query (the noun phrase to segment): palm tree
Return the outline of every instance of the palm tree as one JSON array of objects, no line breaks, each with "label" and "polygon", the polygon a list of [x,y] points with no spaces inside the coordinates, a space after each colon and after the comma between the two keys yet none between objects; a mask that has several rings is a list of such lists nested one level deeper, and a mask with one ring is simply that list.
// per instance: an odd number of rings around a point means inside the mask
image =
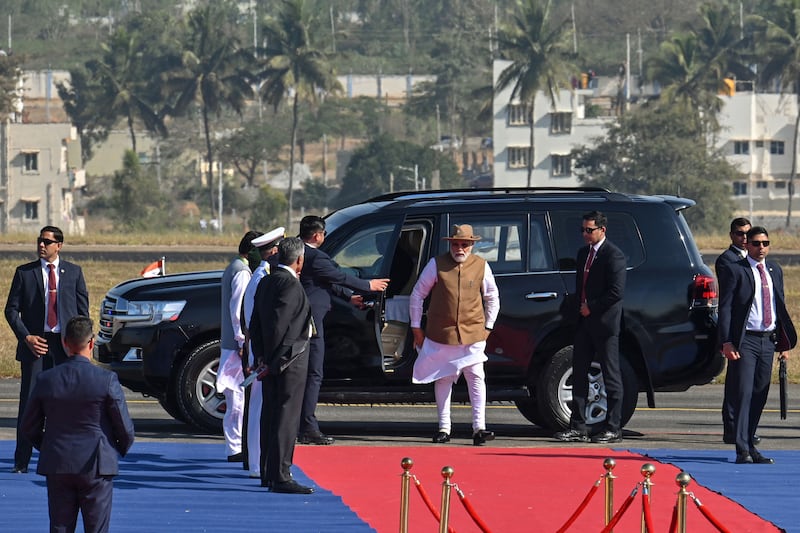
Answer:
[{"label": "palm tree", "polygon": [[276,109],[287,95],[291,99],[292,119],[290,152],[287,227],[291,226],[291,214],[293,206],[293,191],[295,152],[299,117],[298,110],[301,99],[315,101],[320,93],[326,93],[342,90],[323,52],[313,46],[309,32],[312,23],[311,14],[307,9],[304,0],[283,0],[282,5],[277,17],[268,19],[263,29],[263,36],[267,43],[261,54],[264,66],[258,77],[263,83],[260,90],[261,99]]},{"label": "palm tree", "polygon": [[745,44],[736,15],[727,4],[717,5],[705,4],[700,7],[700,22],[698,26],[676,35],[662,44],[657,55],[648,62],[647,72],[649,77],[662,83],[665,87],[662,97],[670,102],[685,106],[695,119],[705,121],[707,127],[699,131],[717,130],[718,124],[716,120],[724,102],[718,97],[727,91],[726,78],[750,79],[753,73],[748,69],[744,58]]},{"label": "palm tree", "polygon": [[167,136],[167,130],[162,116],[147,97],[149,80],[145,74],[144,54],[136,33],[129,33],[124,29],[119,29],[110,38],[108,43],[102,43],[103,58],[86,62],[87,69],[104,91],[101,113],[107,117],[125,117],[131,139],[133,152],[136,153],[136,138],[134,127],[137,118],[143,122],[148,131],[156,132],[163,136]]},{"label": "palm tree", "polygon": [[[767,59],[760,74],[763,81],[767,82],[779,78],[783,90],[794,90],[800,107],[800,0],[783,0],[771,7],[766,16],[754,16],[749,19],[756,24],[760,39],[756,39],[758,56]],[[794,182],[797,172],[798,146],[798,137],[800,130],[800,113],[795,118],[794,134],[791,151],[792,159],[788,191],[788,202],[786,227],[790,227],[792,212],[792,201],[794,190]]]},{"label": "palm tree", "polygon": [[254,93],[250,83],[252,75],[248,69],[253,61],[251,53],[242,48],[226,20],[229,12],[225,10],[226,5],[212,2],[206,6],[195,10],[189,14],[188,28],[183,45],[181,66],[165,76],[164,85],[168,94],[174,95],[173,114],[183,114],[193,102],[200,107],[206,146],[207,178],[211,200],[212,213],[214,210],[213,177],[214,156],[211,140],[211,114],[220,115],[223,107],[230,107],[241,116],[247,99]]},{"label": "palm tree", "polygon": [[498,37],[499,52],[503,59],[508,59],[513,62],[501,72],[495,86],[496,90],[501,91],[512,85],[511,100],[518,99],[527,106],[528,123],[530,128],[530,142],[528,148],[527,186],[531,185],[534,149],[534,111],[535,97],[539,91],[544,91],[549,98],[552,106],[555,107],[558,90],[562,83],[567,86],[571,68],[572,52],[570,18],[554,24],[551,19],[552,0],[525,0],[519,4],[520,11],[514,14],[512,24],[499,32]]}]

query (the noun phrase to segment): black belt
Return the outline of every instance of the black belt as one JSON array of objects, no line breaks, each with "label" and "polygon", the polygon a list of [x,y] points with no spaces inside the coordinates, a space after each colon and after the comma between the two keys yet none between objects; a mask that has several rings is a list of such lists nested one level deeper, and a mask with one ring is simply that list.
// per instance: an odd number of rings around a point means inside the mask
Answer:
[{"label": "black belt", "polygon": [[762,337],[767,337],[771,336],[774,332],[774,330],[766,331],[745,330],[745,334],[748,335]]}]

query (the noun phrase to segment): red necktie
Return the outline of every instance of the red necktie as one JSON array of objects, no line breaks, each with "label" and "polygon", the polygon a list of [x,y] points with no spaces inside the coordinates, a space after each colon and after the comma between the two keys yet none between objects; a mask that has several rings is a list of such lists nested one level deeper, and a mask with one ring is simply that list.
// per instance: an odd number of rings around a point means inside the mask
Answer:
[{"label": "red necktie", "polygon": [[50,329],[51,330],[55,329],[58,324],[57,305],[57,285],[55,273],[55,268],[53,264],[48,264],[49,273],[48,278],[48,289],[47,312],[47,324]]},{"label": "red necktie", "polygon": [[595,251],[593,247],[590,246],[583,273],[582,289],[581,294],[582,302],[587,302],[586,293],[586,285],[590,267],[593,261]]},{"label": "red necktie", "polygon": [[761,281],[762,301],[762,324],[765,330],[771,326],[772,322],[771,297],[769,286],[763,263],[758,263],[757,268],[760,274]]}]

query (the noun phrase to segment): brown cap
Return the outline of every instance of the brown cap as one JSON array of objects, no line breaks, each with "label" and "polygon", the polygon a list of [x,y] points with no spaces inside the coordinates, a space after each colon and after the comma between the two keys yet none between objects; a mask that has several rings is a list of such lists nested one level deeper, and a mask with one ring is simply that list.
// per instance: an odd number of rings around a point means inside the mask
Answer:
[{"label": "brown cap", "polygon": [[474,235],[472,226],[468,224],[463,224],[461,225],[454,225],[452,235],[448,237],[443,238],[450,241],[455,240],[477,241],[481,239],[481,237],[477,235]]}]

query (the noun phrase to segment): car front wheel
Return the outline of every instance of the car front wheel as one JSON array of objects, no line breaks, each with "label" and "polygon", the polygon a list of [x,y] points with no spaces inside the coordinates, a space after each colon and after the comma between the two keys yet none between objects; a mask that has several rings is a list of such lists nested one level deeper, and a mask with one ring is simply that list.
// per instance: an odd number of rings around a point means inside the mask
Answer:
[{"label": "car front wheel", "polygon": [[[544,426],[554,430],[568,428],[570,419],[573,393],[572,386],[572,363],[573,347],[569,346],[557,351],[543,368],[536,391],[536,402],[539,409],[539,418]],[[593,361],[589,374],[589,390],[585,416],[587,425],[595,429],[600,429],[605,420],[608,406],[603,376],[599,363]],[[622,354],[620,362],[623,386],[622,413],[622,425],[626,425],[634,413],[638,400],[638,380],[632,366]]]},{"label": "car front wheel", "polygon": [[219,341],[212,341],[201,345],[193,350],[185,360],[178,371],[176,378],[176,395],[177,405],[184,420],[191,425],[203,431],[222,434],[222,420],[224,416],[226,407],[224,396],[216,391],[216,380],[220,359],[220,346]]}]

